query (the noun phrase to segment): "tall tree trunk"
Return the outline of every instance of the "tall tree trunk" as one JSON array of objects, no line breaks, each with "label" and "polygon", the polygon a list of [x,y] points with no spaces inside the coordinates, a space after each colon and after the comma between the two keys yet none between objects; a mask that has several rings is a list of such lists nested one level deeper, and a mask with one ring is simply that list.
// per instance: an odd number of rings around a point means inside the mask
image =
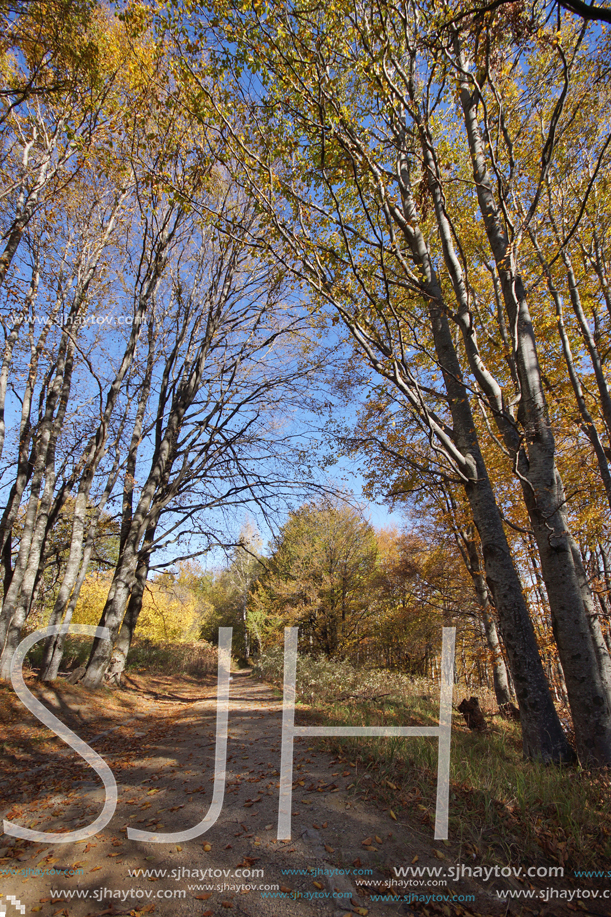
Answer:
[{"label": "tall tree trunk", "polygon": [[[49,436],[46,442],[36,481],[35,495],[31,494],[28,509],[27,553],[21,544],[17,564],[18,575],[14,576],[2,610],[7,622],[6,636],[0,662],[0,679],[9,679],[12,659],[21,638],[21,632],[29,611],[48,528],[48,523],[52,505],[56,478],[55,462],[57,441],[63,424],[71,385],[73,364],[73,349],[69,346],[63,374],[57,414],[49,427]],[[38,501],[43,475],[45,482],[42,497]]]},{"label": "tall tree trunk", "polygon": [[493,185],[487,169],[485,150],[478,122],[479,91],[469,76],[465,60],[458,49],[457,55],[461,86],[460,92],[479,204],[491,250],[495,260],[503,298],[511,327],[515,329],[515,358],[521,393],[517,418],[524,431],[526,446],[522,443],[517,451],[517,465],[523,493],[541,560],[541,569],[549,600],[554,634],[558,646],[571,705],[579,758],[583,765],[611,765],[611,660],[606,649],[603,653],[592,628],[594,613],[591,593],[586,579],[577,568],[565,510],[566,498],[562,481],[555,463],[555,445],[542,383],[533,328],[523,285],[492,189]]},{"label": "tall tree trunk", "polygon": [[133,587],[122,624],[116,641],[113,647],[112,653],[106,676],[108,682],[120,687],[122,678],[140,614],[150,566],[151,550],[155,535],[156,526],[152,526],[147,531],[136,572]]},{"label": "tall tree trunk", "polygon": [[63,626],[57,634],[48,638],[44,646],[43,658],[39,678],[43,681],[53,681],[57,676],[61,662],[65,641],[82,586],[88,571],[89,565],[95,544],[97,525],[116,481],[121,452],[117,449],[115,460],[109,475],[103,492],[89,525],[87,536],[82,553],[80,567],[67,602],[56,602],[49,623],[56,626],[63,621]]},{"label": "tall tree trunk", "polygon": [[[103,232],[91,250],[81,250],[81,271],[68,314],[67,329],[62,330],[57,358],[34,451],[36,464],[33,473],[27,512],[17,561],[8,593],[4,598],[0,619],[0,643],[3,647],[0,663],[0,678],[9,678],[12,656],[20,640],[21,631],[29,610],[47,529],[48,518],[56,482],[55,453],[70,397],[76,345],[73,329],[84,311],[88,291],[103,252],[107,246],[127,192],[122,188],[115,200]],[[43,479],[44,489],[39,500]]]},{"label": "tall tree trunk", "polygon": [[526,756],[547,761],[563,762],[572,760],[572,755],[552,701],[539,654],[535,636],[517,574],[514,568],[499,512],[489,482],[481,479],[467,488],[467,493],[482,545],[486,578],[497,609],[522,719],[523,748]]},{"label": "tall tree trunk", "polygon": [[[0,523],[0,545],[2,549],[3,562],[10,560],[11,555],[7,551],[6,543],[12,541],[12,530],[18,516],[24,492],[37,467],[40,427],[44,419],[44,415],[39,424],[39,429],[34,433],[31,420],[32,402],[38,374],[39,359],[44,349],[51,322],[48,321],[35,344],[31,326],[29,335],[30,349],[30,359],[27,379],[22,401],[16,474],[5,505]],[[3,646],[12,611],[6,610],[4,603],[0,612],[0,648]],[[4,581],[9,584],[4,593],[4,601],[13,578],[13,572],[10,562],[4,572]],[[51,312],[50,319],[55,318],[60,305],[58,300]]]},{"label": "tall tree trunk", "polygon": [[137,538],[137,532],[134,527],[133,536],[124,548],[119,560],[100,621],[100,626],[107,627],[110,632],[110,641],[94,640],[87,666],[82,682],[86,687],[95,688],[99,687],[102,683],[112,655],[112,651],[123,619],[130,593],[133,587],[137,566],[137,553],[135,549],[135,542]]},{"label": "tall tree trunk", "polygon": [[[59,624],[67,607],[78,575],[83,563],[83,543],[86,513],[95,472],[106,451],[107,434],[111,418],[125,377],[132,364],[143,319],[158,286],[169,246],[175,234],[179,219],[172,225],[170,219],[171,209],[165,218],[149,259],[149,268],[136,305],[131,330],[119,368],[109,389],[99,427],[90,440],[84,454],[85,469],[79,485],[74,511],[70,551],[63,579],[50,620],[50,624]],[[126,471],[126,480],[132,488],[137,447],[140,442],[144,412],[150,391],[154,359],[154,345],[153,324],[152,320],[149,324],[149,344],[146,370],[139,398]],[[41,674],[42,680],[50,680],[56,677],[59,665],[58,652],[62,652],[67,626],[56,635],[50,637],[46,644]],[[115,481],[119,458],[119,433],[116,456],[113,469],[109,476],[107,486],[97,513],[98,518],[110,493],[108,486]],[[92,523],[94,532],[96,522]],[[120,431],[124,428],[121,422]]]},{"label": "tall tree trunk", "polygon": [[514,696],[495,620],[495,612],[483,570],[473,525],[465,526],[458,521],[457,507],[452,490],[444,485],[442,489],[446,515],[450,518],[451,529],[467,570],[472,580],[477,600],[481,610],[483,628],[493,667],[493,681],[496,699],[499,706],[512,702]]},{"label": "tall tree trunk", "polygon": [[460,455],[464,457],[462,470],[465,492],[482,546],[485,576],[498,614],[521,715],[524,756],[545,761],[566,762],[573,759],[573,753],[564,734],[549,691],[528,610],[506,537],[500,513],[479,445],[476,426],[448,318],[441,287],[423,234],[419,226],[417,210],[413,195],[409,161],[405,154],[400,161],[398,170],[403,198],[403,230],[423,277],[423,286],[429,305],[430,322],[433,333],[437,359],[442,371],[453,423],[453,444]]},{"label": "tall tree trunk", "polygon": [[17,318],[6,339],[0,374],[0,456],[2,455],[5,438],[5,408],[6,394],[9,374],[14,348],[19,336],[21,329],[32,306],[36,299],[40,277],[38,265],[35,264],[29,289],[26,299],[23,314]]},{"label": "tall tree trunk", "polygon": [[110,640],[94,640],[83,681],[84,686],[95,688],[100,686],[110,663],[114,644],[118,636],[130,594],[134,586],[141,550],[141,542],[147,531],[156,528],[164,500],[155,503],[155,498],[166,487],[175,457],[176,434],[187,406],[181,401],[170,415],[165,433],[157,444],[150,472],[142,489],[135,512],[131,518],[127,535],[120,549],[120,556],[99,625],[105,627],[110,631]]},{"label": "tall tree trunk", "polygon": [[[420,268],[423,278],[423,290],[427,298],[437,360],[442,372],[453,424],[451,443],[433,419],[434,430],[463,476],[465,492],[481,542],[486,580],[497,609],[517,698],[522,715],[521,721],[524,755],[529,758],[560,763],[571,761],[574,756],[559,721],[544,673],[535,636],[518,575],[514,566],[499,510],[480,449],[474,419],[444,304],[442,291],[423,235],[419,227],[409,174],[402,181],[404,216],[402,222],[415,262]],[[409,370],[401,371],[401,362],[395,357],[391,376],[364,330],[352,319],[344,314],[345,321],[377,371],[396,385],[416,407],[420,408],[409,385]],[[408,164],[403,161],[398,170],[409,172]]]},{"label": "tall tree trunk", "polygon": [[[49,390],[42,424],[34,446],[35,464],[17,560],[8,592],[4,597],[0,619],[0,644],[2,651],[0,662],[0,678],[9,678],[12,655],[18,642],[29,601],[38,565],[55,478],[55,445],[66,407],[72,368],[72,357],[68,341],[60,352],[53,382]],[[46,475],[45,488],[41,498],[41,492]]]},{"label": "tall tree trunk", "polygon": [[499,706],[513,702],[508,675],[494,618],[494,611],[491,605],[486,581],[480,563],[479,553],[474,539],[466,537],[466,544],[469,560],[469,569],[481,610],[487,645],[491,655],[495,696]]},{"label": "tall tree trunk", "polygon": [[[199,390],[210,347],[222,316],[222,308],[232,286],[227,275],[216,298],[214,294],[209,301],[209,310],[202,318],[203,333],[191,360],[184,363],[179,382],[174,388],[171,404],[166,416],[166,396],[169,371],[177,351],[177,343],[165,366],[157,410],[156,442],[149,473],[141,491],[135,512],[131,516],[131,495],[128,502],[129,526],[125,535],[122,531],[120,556],[100,623],[110,631],[111,641],[95,639],[83,681],[84,686],[96,688],[101,684],[111,659],[112,648],[118,636],[129,596],[134,584],[140,554],[141,542],[149,528],[157,526],[160,515],[181,482],[180,474],[170,486],[169,482],[177,452],[177,443],[186,412],[193,402]],[[232,272],[235,264],[234,254],[230,252],[226,263],[228,272]],[[185,457],[182,468],[183,475],[187,466]]]}]

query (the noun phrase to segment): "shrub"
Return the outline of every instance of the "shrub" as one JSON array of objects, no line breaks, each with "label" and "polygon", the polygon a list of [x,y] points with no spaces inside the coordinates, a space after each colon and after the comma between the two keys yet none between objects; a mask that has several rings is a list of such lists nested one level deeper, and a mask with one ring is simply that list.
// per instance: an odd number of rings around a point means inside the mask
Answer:
[{"label": "shrub", "polygon": [[[217,648],[205,641],[190,643],[158,643],[145,638],[136,639],[128,655],[127,671],[144,669],[147,673],[175,675],[182,674],[198,677],[203,677],[215,673],[217,669]],[[66,640],[61,672],[72,671],[78,667],[87,663],[91,649],[91,638],[86,636],[68,635]],[[33,668],[39,668],[42,662],[44,643],[40,642],[33,647],[27,658],[27,664]]]},{"label": "shrub", "polygon": [[165,674],[169,675],[184,674],[196,677],[201,677],[215,673],[217,669],[217,648],[205,641],[190,643],[161,643],[142,638],[135,641],[129,653],[126,670],[143,669],[148,673]]},{"label": "shrub", "polygon": [[[425,689],[423,679],[393,672],[390,680],[388,671],[373,669],[357,669],[347,661],[322,657],[316,658],[306,655],[299,655],[297,661],[297,673],[296,696],[299,701],[310,704],[324,696],[326,702],[331,703],[343,699],[364,700],[382,696],[398,700],[404,699],[407,694],[414,695]],[[283,683],[284,661],[284,651],[282,647],[274,647],[262,654],[258,659],[254,668],[255,674],[281,688]]]}]

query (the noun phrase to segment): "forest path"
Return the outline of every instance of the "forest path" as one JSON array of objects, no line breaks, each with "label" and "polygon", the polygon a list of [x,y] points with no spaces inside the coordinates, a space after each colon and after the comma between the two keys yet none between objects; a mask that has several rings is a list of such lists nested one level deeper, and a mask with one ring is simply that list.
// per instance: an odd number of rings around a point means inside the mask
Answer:
[{"label": "forest path", "polygon": [[[205,917],[234,913],[250,917],[308,917],[312,915],[390,917],[416,914],[485,915],[535,913],[497,901],[493,883],[477,884],[467,879],[442,885],[425,876],[418,886],[394,889],[400,894],[393,902],[372,901],[371,894],[384,893],[386,880],[394,877],[394,867],[412,865],[444,870],[461,858],[459,849],[433,840],[432,830],[407,813],[395,822],[387,810],[349,793],[357,769],[297,738],[295,745],[291,841],[276,841],[281,734],[281,703],[277,692],[243,672],[235,672],[230,687],[227,781],[223,809],[216,824],[204,835],[190,842],[162,844],[127,840],[127,825],[148,831],[177,832],[197,824],[207,812],[213,787],[216,707],[216,682],[174,677],[130,676],[125,691],[96,693],[58,681],[52,686],[30,686],[40,699],[103,756],[115,774],[120,793],[116,812],[107,828],[86,842],[61,844],[27,843],[0,835],[0,906],[12,917],[11,894],[26,906],[26,915],[74,917],[153,914],[157,917]],[[4,736],[12,737],[5,757],[1,816],[40,831],[71,830],[92,822],[101,810],[105,792],[88,766],[49,733],[21,707],[8,686],[2,686],[0,701],[5,701]],[[410,892],[422,895],[475,896],[474,900],[407,902],[402,895]],[[160,871],[155,875],[133,874],[142,869]]]}]

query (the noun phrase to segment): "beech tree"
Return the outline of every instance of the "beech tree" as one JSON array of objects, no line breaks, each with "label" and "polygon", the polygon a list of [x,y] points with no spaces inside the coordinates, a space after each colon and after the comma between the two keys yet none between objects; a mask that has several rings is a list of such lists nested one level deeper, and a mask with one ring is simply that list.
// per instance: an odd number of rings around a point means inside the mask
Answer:
[{"label": "beech tree", "polygon": [[[99,685],[106,672],[123,622],[122,648],[114,659],[112,675],[118,679],[136,623],[152,552],[169,543],[178,543],[189,534],[192,519],[216,508],[253,499],[262,500],[279,480],[271,464],[274,440],[278,444],[278,401],[288,410],[294,385],[316,369],[311,357],[299,358],[303,319],[283,311],[284,286],[276,268],[257,263],[238,225],[231,236],[212,227],[198,229],[193,220],[184,225],[179,262],[163,297],[159,288],[155,360],[156,391],[151,390],[144,414],[150,418],[129,452],[131,468],[125,479],[119,557],[101,621],[111,632],[112,641],[95,641],[83,682],[91,686]],[[265,470],[257,473],[255,465],[263,461],[268,450]],[[283,360],[285,370],[279,373],[277,360]],[[134,488],[134,476],[143,482]],[[163,347],[158,346],[163,328]],[[142,422],[137,411],[135,424]]]},{"label": "beech tree", "polygon": [[[113,417],[121,385],[130,366],[139,329],[131,326],[126,349],[104,407],[105,368],[94,359],[95,348],[110,343],[112,329],[96,330],[111,314],[99,317],[92,313],[110,292],[105,276],[120,236],[124,237],[141,169],[136,179],[131,157],[145,119],[138,113],[134,120],[124,104],[126,96],[150,101],[150,89],[159,64],[154,41],[138,40],[132,29],[98,6],[74,8],[75,19],[64,23],[45,50],[46,37],[55,27],[20,7],[9,36],[22,51],[6,62],[7,108],[3,126],[4,155],[1,162],[7,179],[2,215],[7,241],[2,266],[6,336],[0,381],[0,446],[6,446],[4,420],[8,382],[18,404],[10,407],[21,416],[11,433],[12,456],[6,456],[2,482],[7,497],[0,524],[4,588],[3,605],[0,613],[1,675],[7,677],[14,648],[31,607],[45,543],[72,489],[77,488],[72,544],[64,586],[58,597],[63,614],[76,582],[82,555],[89,559],[95,538],[96,513],[89,515],[90,531],[85,538],[84,521],[97,471],[113,436],[121,437],[121,424]],[[115,483],[119,461],[99,469],[106,478],[97,512],[98,520]],[[97,422],[89,408],[92,381],[101,402]],[[17,545],[12,533],[22,502],[27,501]],[[85,31],[72,48],[66,35],[72,27]],[[83,453],[80,438],[90,424],[91,434]],[[106,310],[113,312],[112,292]],[[83,395],[76,406],[75,388]]]},{"label": "beech tree", "polygon": [[[109,511],[119,520],[118,556],[102,618],[112,635],[111,644],[95,642],[85,679],[96,686],[107,673],[118,682],[136,626],[156,551],[202,553],[223,539],[219,517],[249,504],[268,514],[306,486],[299,470],[307,455],[307,436],[294,445],[292,418],[297,406],[306,406],[328,354],[313,344],[310,315],[295,302],[285,271],[265,256],[264,227],[218,159],[222,138],[201,126],[188,111],[180,81],[172,79],[170,45],[153,35],[146,10],[132,8],[120,19],[94,6],[89,20],[96,53],[95,90],[88,95],[78,79],[21,95],[5,121],[8,154],[1,162],[12,175],[18,201],[9,198],[5,212],[8,237],[15,230],[15,244],[5,265],[4,307],[9,320],[0,380],[1,409],[8,396],[8,415],[22,414],[20,424],[7,430],[2,472],[6,501],[0,525],[5,587],[0,615],[1,677],[8,677],[14,652],[33,607],[48,547],[63,509],[70,511],[71,530],[58,573],[61,579],[49,621],[63,630],[46,644],[41,678],[52,679],[57,674],[66,634],[90,565],[100,522]],[[63,158],[46,190],[34,200],[31,190],[38,174],[25,173],[13,151],[25,150],[32,105],[49,131],[56,125]],[[67,100],[75,109],[65,122],[59,109]],[[91,129],[85,141],[79,132],[82,117]]]},{"label": "beech tree", "polygon": [[[503,393],[479,353],[470,304],[462,293],[462,269],[444,202],[436,128],[443,104],[451,105],[452,87],[445,52],[425,43],[420,23],[435,21],[432,10],[389,6],[374,10],[360,6],[307,13],[284,5],[265,4],[265,9],[228,16],[225,34],[240,42],[237,69],[250,66],[266,90],[252,84],[260,99],[245,94],[243,74],[233,86],[249,119],[250,131],[237,133],[230,113],[217,104],[243,165],[241,179],[275,228],[277,256],[309,284],[318,307],[332,307],[341,318],[377,373],[399,392],[445,464],[446,471],[463,483],[481,541],[486,572],[505,638],[512,675],[521,707],[525,754],[550,760],[569,759],[571,754],[554,711],[537,649],[537,643],[480,445],[471,391],[480,390],[480,404],[491,404],[492,416],[513,430],[514,421],[498,410]],[[588,715],[579,749],[585,760],[608,756],[600,729],[607,715],[604,678],[581,598],[581,634],[589,654],[587,678],[575,680],[572,703]],[[300,139],[290,154],[286,143],[297,135]],[[565,562],[572,571],[575,559],[564,553]],[[463,336],[460,347],[452,326]],[[230,71],[234,59],[224,61]]]}]

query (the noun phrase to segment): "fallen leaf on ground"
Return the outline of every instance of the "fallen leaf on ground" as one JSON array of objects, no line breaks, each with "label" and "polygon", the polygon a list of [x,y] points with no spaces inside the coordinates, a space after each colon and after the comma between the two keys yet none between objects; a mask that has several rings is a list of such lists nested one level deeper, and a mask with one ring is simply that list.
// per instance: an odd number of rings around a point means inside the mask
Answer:
[{"label": "fallen leaf on ground", "polygon": [[259,857],[254,857],[244,856],[241,862],[236,865],[239,867],[251,867],[258,861]]}]

